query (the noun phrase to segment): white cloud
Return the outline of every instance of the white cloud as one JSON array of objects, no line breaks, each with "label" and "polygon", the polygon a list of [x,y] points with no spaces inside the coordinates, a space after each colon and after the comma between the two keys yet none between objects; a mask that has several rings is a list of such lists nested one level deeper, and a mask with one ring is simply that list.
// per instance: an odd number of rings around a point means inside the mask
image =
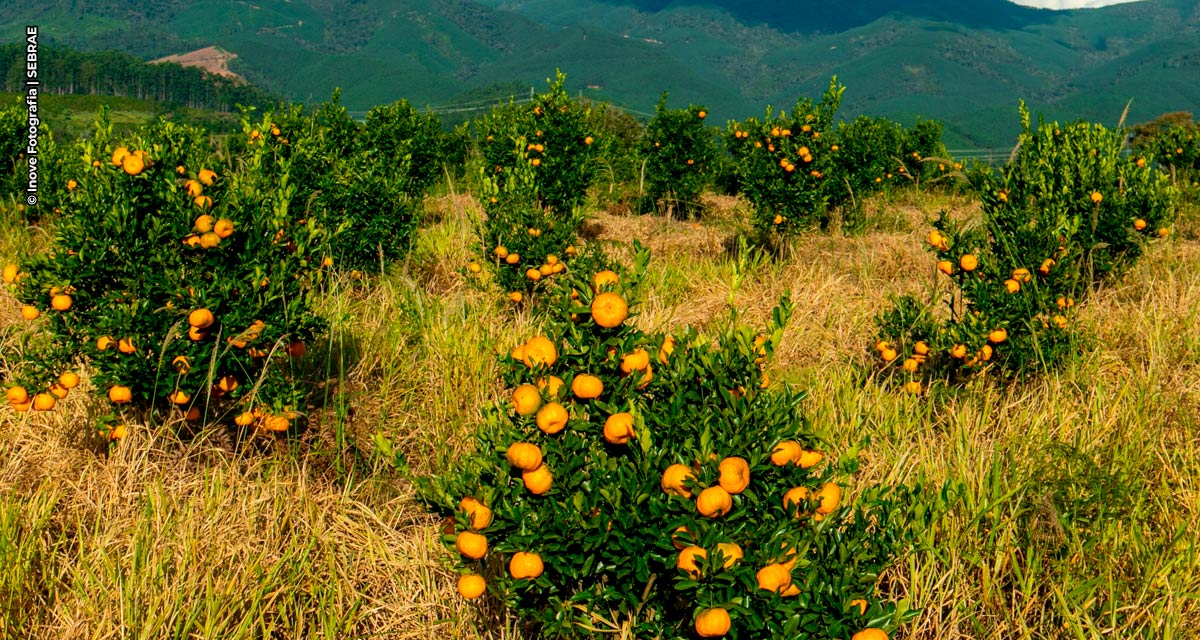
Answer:
[{"label": "white cloud", "polygon": [[1142,1],[1144,0],[1009,0],[1016,4],[1038,8],[1057,10],[1100,8],[1106,6],[1131,2]]}]

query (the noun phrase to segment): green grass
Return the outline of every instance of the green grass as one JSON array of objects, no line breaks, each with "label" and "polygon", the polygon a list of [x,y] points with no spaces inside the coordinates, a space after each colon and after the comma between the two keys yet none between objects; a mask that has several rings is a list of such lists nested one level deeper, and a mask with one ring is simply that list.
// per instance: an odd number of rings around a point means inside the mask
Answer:
[{"label": "green grass", "polygon": [[[921,239],[939,208],[970,216],[969,199],[930,192],[869,202],[869,230],[861,237],[810,236],[796,241],[784,258],[738,265],[726,248],[746,223],[737,203],[715,198],[718,211],[700,224],[596,214],[600,238],[622,256],[635,237],[654,250],[635,321],[644,328],[704,327],[733,302],[751,323],[762,323],[780,293],[790,291],[797,306],[768,372],[774,382],[808,390],[804,410],[834,456],[868,439],[853,485],[920,484],[924,490],[910,518],[911,545],[880,582],[880,593],[922,613],[892,638],[1187,638],[1200,631],[1200,518],[1197,368],[1200,364],[1200,216],[1189,210],[1172,239],[1156,245],[1125,279],[1092,298],[1080,316],[1095,344],[1059,372],[1009,386],[984,378],[963,389],[936,388],[926,397],[903,396],[865,379],[875,315],[891,294],[939,286]],[[320,303],[333,328],[328,345],[313,347],[305,363],[326,404],[297,443],[267,441],[234,453],[215,432],[181,443],[164,424],[132,425],[130,438],[108,449],[85,433],[92,408],[87,381],[53,414],[18,416],[0,407],[0,637],[260,638],[265,637],[518,638],[511,619],[493,608],[480,611],[455,596],[450,561],[437,538],[441,523],[426,513],[407,482],[373,451],[380,435],[421,475],[456,463],[478,422],[480,404],[503,396],[496,356],[533,334],[538,320],[468,281],[461,268],[470,260],[475,202],[449,188],[427,202],[427,217],[408,259],[377,280],[334,279]],[[13,299],[0,292],[0,377],[7,377],[22,328]],[[0,263],[50,230],[26,228],[11,208],[0,210]]]}]

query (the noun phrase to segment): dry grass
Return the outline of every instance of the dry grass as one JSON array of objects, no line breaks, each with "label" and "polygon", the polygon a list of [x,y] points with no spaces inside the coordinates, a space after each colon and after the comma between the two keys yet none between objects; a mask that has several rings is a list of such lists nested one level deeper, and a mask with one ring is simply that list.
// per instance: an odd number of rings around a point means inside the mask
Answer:
[{"label": "dry grass", "polygon": [[[862,237],[811,236],[798,241],[779,259],[734,260],[730,242],[744,223],[737,202],[717,201],[703,224],[598,214],[594,231],[617,251],[635,237],[654,250],[637,322],[646,329],[706,324],[723,313],[731,299],[750,323],[761,323],[782,293],[790,291],[797,308],[772,368],[772,378],[807,388],[811,422],[835,452],[870,438],[856,483],[922,483],[933,497],[945,485],[950,499],[926,524],[914,528],[914,546],[882,579],[886,595],[924,612],[895,638],[1189,637],[1199,631],[1200,451],[1200,242],[1191,236],[1157,246],[1132,274],[1094,299],[1082,315],[1097,344],[1062,372],[1010,388],[983,381],[967,389],[920,399],[898,396],[862,379],[860,366],[873,334],[872,318],[894,293],[927,291],[939,285],[921,241],[925,222],[946,206],[967,217],[972,209],[962,200],[929,195],[869,209],[870,230]],[[194,637],[199,638],[515,638],[501,613],[483,616],[457,598],[438,537],[441,524],[424,511],[407,482],[371,453],[373,435],[387,436],[418,474],[450,464],[470,443],[480,404],[501,394],[494,357],[532,331],[534,319],[464,282],[457,270],[469,259],[474,205],[466,196],[437,199],[408,262],[376,282],[334,282],[324,305],[335,329],[325,351],[313,349],[313,373],[332,399],[302,443],[267,453],[234,453],[208,439],[179,443],[165,426],[141,426],[110,452],[86,434],[87,404],[78,392],[55,414],[22,417],[0,410],[0,636],[16,638]],[[12,299],[0,297],[0,341],[10,345],[19,323]]]}]

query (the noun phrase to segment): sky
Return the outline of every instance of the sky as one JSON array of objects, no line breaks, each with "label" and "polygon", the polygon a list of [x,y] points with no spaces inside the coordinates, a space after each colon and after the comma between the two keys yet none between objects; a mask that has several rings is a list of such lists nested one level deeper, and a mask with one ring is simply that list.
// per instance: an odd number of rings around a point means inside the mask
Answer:
[{"label": "sky", "polygon": [[1040,8],[1061,10],[1066,9],[1072,9],[1095,8],[1117,4],[1138,1],[1142,0],[1009,0],[1015,3],[1021,5]]}]

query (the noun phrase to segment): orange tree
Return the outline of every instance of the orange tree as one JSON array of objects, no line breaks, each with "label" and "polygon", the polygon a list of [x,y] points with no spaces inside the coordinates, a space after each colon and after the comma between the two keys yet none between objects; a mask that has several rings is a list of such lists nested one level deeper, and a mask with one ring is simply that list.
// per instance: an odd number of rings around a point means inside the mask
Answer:
[{"label": "orange tree", "polygon": [[[481,166],[502,188],[517,166],[533,166],[538,203],[544,208],[565,215],[584,200],[595,174],[595,146],[596,136],[588,107],[571,99],[564,89],[565,77],[560,71],[544,93],[538,94],[529,105],[503,105],[475,121]],[[514,148],[518,140],[522,146]]]},{"label": "orange tree", "polygon": [[1154,157],[1163,169],[1170,173],[1176,184],[1194,188],[1196,181],[1200,179],[1200,124],[1192,121],[1189,116],[1187,120],[1160,129],[1143,142],[1142,148],[1148,156]]},{"label": "orange tree", "polygon": [[1124,272],[1136,262],[1152,239],[1167,237],[1174,217],[1174,191],[1167,177],[1153,168],[1154,158],[1141,154],[1123,155],[1125,133],[1082,121],[1065,125],[1041,123],[1031,129],[1028,112],[1021,106],[1022,131],[1014,161],[997,170],[976,166],[969,176],[982,201],[982,224],[960,224],[943,215],[935,222],[927,240],[936,257],[936,270],[952,281],[948,318],[943,319],[932,310],[939,300],[923,303],[908,295],[880,317],[876,349],[884,369],[905,376],[910,391],[919,392],[924,381],[934,378],[958,379],[992,365],[1009,374],[1059,365],[1081,347],[1073,312],[1090,291]]},{"label": "orange tree", "polygon": [[700,212],[699,195],[713,180],[717,151],[712,132],[704,122],[708,114],[705,107],[692,105],[685,109],[667,109],[665,92],[656,106],[656,114],[647,126],[642,138],[642,154],[645,159],[642,170],[645,198],[640,208],[644,211],[657,211],[686,218]]},{"label": "orange tree", "polygon": [[59,195],[65,188],[66,180],[61,169],[62,156],[51,131],[43,120],[38,126],[37,147],[37,202],[33,205],[28,205],[26,188],[29,180],[29,164],[27,152],[29,139],[29,120],[27,107],[22,102],[17,106],[0,108],[0,197],[12,197],[27,219],[32,219],[40,215],[49,214],[59,207]]},{"label": "orange tree", "polygon": [[[285,157],[268,144],[251,144],[237,157],[220,162],[202,130],[159,121],[118,140],[103,116],[93,137],[77,142],[63,166],[69,181],[50,250],[4,267],[4,280],[12,286],[29,326],[21,338],[16,377],[7,384],[6,398],[16,411],[49,410],[81,381],[80,371],[90,371],[96,391],[114,410],[98,422],[114,438],[124,432],[115,415],[167,409],[197,424],[227,423],[248,430],[285,431],[292,427],[303,397],[286,364],[322,326],[309,308],[329,234],[295,202]],[[267,130],[268,119],[259,124],[243,123],[247,130]]]},{"label": "orange tree", "polygon": [[725,136],[725,146],[733,157],[740,189],[755,207],[753,223],[760,232],[790,234],[817,227],[827,227],[831,219],[828,210],[829,201],[847,191],[840,177],[831,174],[835,168],[835,142],[832,135],[834,121],[844,89],[834,78],[820,102],[815,104],[810,98],[799,99],[791,112],[774,115],[769,106],[764,118],[729,123]]},{"label": "orange tree", "polygon": [[444,474],[416,479],[425,500],[451,518],[443,541],[458,560],[458,592],[467,599],[486,595],[506,603],[540,637],[583,637],[591,629],[629,627],[631,637],[846,638],[869,627],[891,628],[908,617],[876,593],[875,582],[905,532],[898,510],[909,494],[867,487],[853,505],[843,498],[848,474],[856,469],[856,448],[836,460],[799,414],[803,394],[789,387],[768,386],[762,369],[781,336],[792,305],[784,298],[764,331],[757,334],[731,318],[715,335],[705,336],[692,329],[670,335],[646,333],[632,326],[628,300],[649,256],[640,248],[632,272],[622,277],[610,271],[568,274],[544,332],[530,336],[503,359],[507,398],[486,406],[474,453],[454,462],[443,461]]}]

